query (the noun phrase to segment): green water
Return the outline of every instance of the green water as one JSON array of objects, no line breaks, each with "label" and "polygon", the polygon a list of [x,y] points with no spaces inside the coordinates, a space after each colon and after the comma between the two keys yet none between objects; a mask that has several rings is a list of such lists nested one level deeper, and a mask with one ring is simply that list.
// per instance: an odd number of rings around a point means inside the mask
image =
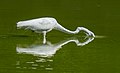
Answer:
[{"label": "green water", "polygon": [[[119,73],[120,71],[120,58],[119,47],[120,43],[119,42],[120,38],[119,37],[120,33],[119,31],[120,21],[119,23],[120,15],[120,1],[116,0],[73,0],[75,1],[69,0],[18,0],[0,0],[0,73]],[[34,45],[42,46],[42,35],[39,35],[28,30],[27,31],[23,30],[17,30],[16,27],[16,22],[17,22],[21,20],[25,20],[34,18],[45,17],[43,16],[51,17],[55,17],[61,25],[71,30],[75,30],[78,26],[83,26],[89,29],[95,33],[97,37],[94,40],[87,44],[83,46],[78,46],[74,43],[72,42],[64,45],[54,53],[54,55],[50,57],[42,57],[37,55],[29,54],[18,53],[17,51],[17,47],[34,47]],[[67,41],[71,39],[71,37],[82,36],[82,34],[76,35],[70,35],[54,30],[48,33],[47,34],[47,39],[49,44],[59,44],[59,43]],[[79,37],[79,41],[85,41],[84,38]]]}]

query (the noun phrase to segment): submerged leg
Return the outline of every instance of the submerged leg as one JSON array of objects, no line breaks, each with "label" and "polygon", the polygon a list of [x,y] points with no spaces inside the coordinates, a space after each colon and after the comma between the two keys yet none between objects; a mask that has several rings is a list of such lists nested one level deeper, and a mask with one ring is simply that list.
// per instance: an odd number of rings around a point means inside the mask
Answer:
[{"label": "submerged leg", "polygon": [[95,37],[94,33],[86,28],[82,27],[78,27],[79,30],[82,31],[80,30],[87,32],[85,33],[87,36],[91,36]]},{"label": "submerged leg", "polygon": [[46,42],[46,31],[43,31],[43,44],[47,43]]}]

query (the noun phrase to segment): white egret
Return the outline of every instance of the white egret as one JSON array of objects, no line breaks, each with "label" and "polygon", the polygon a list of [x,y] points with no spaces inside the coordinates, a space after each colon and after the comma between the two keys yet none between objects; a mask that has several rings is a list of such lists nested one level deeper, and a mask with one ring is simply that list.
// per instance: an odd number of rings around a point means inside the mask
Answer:
[{"label": "white egret", "polygon": [[81,30],[86,32],[88,36],[92,36],[95,37],[94,33],[87,29],[88,28],[80,27],[76,27],[78,28],[74,31],[71,31],[65,28],[58,23],[55,18],[49,17],[45,17],[41,18],[35,19],[25,21],[21,21],[17,23],[17,27],[20,28],[29,29],[36,32],[37,33],[43,33],[44,39],[43,38],[43,43],[46,43],[46,33],[52,30],[53,29],[59,30],[66,33],[71,34],[76,34],[80,32],[78,31],[82,31]]}]

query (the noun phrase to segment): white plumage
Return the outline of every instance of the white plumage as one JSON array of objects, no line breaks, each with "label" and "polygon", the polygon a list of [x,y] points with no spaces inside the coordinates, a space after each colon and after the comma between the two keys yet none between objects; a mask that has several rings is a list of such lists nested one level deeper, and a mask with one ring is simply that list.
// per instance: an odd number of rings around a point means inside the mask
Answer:
[{"label": "white plumage", "polygon": [[37,33],[43,33],[44,37],[43,43],[46,43],[46,38],[45,40],[46,34],[46,33],[52,30],[53,29],[59,30],[66,33],[71,34],[75,34],[80,33],[78,32],[82,30],[86,32],[88,36],[92,36],[95,37],[94,33],[87,29],[83,27],[76,27],[78,28],[74,31],[71,31],[65,28],[58,23],[55,18],[49,17],[44,17],[42,18],[34,19],[25,21],[21,21],[17,23],[17,27],[20,28],[29,29],[36,32]]}]

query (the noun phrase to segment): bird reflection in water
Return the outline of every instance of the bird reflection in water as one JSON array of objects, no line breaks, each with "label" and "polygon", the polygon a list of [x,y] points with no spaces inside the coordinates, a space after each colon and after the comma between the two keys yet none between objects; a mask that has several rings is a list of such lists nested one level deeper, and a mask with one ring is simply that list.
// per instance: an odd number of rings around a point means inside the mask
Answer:
[{"label": "bird reflection in water", "polygon": [[[53,61],[53,57],[60,48],[63,48],[61,47],[71,42],[75,42],[77,46],[83,46],[89,43],[94,40],[94,37],[85,37],[83,41],[82,39],[82,43],[79,39],[79,37],[70,37],[72,38],[68,38],[60,42],[53,44],[51,44],[51,43],[47,41],[47,43],[45,44],[39,44],[33,43],[32,45],[28,46],[24,47],[26,46],[22,47],[24,46],[20,44],[17,45],[16,50],[18,54],[23,54],[21,55],[26,54],[30,54],[34,56],[34,59],[33,61],[26,61],[26,64],[31,64],[31,67],[27,67],[23,66],[25,67],[20,67],[21,65],[21,63],[19,63],[23,60],[19,61],[18,60],[16,64],[17,66],[16,68],[21,68],[34,69],[43,68],[47,70],[53,70],[52,66],[51,68],[51,64]],[[39,40],[36,41],[39,42]],[[31,59],[32,60],[33,58]]]}]

